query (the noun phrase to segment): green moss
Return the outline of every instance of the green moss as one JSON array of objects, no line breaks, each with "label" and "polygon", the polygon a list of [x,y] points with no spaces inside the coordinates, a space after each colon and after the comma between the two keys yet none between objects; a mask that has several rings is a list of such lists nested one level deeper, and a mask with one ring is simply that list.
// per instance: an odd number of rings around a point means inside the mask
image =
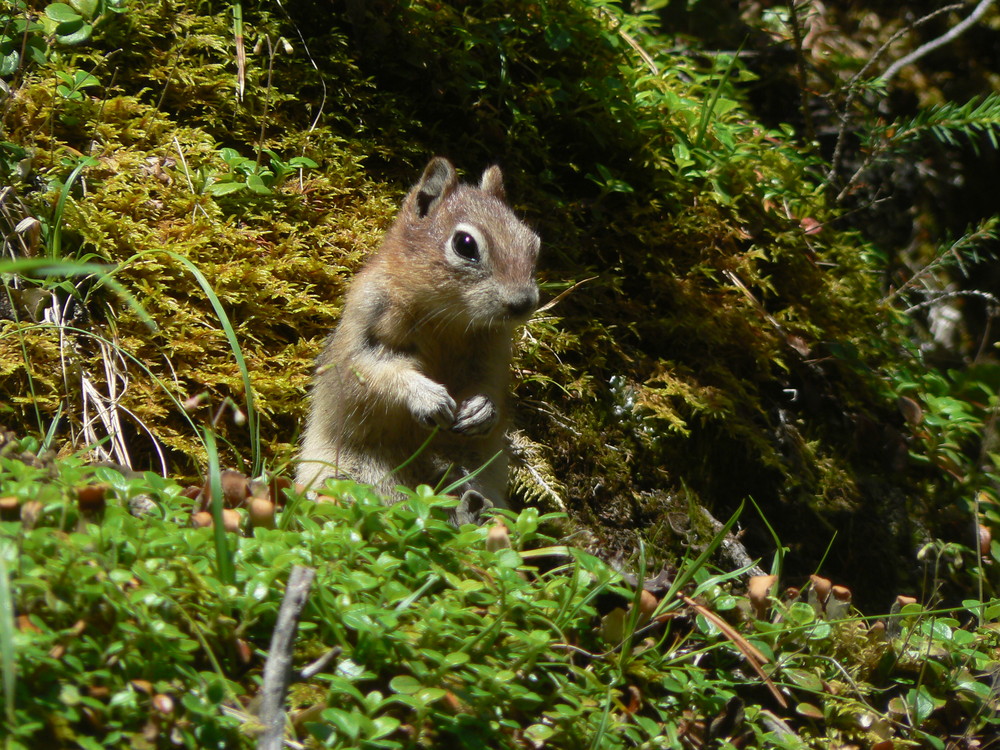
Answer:
[{"label": "green moss", "polygon": [[[90,254],[119,266],[116,275],[159,324],[153,332],[103,289],[91,292],[91,307],[128,358],[129,386],[120,403],[172,451],[174,471],[193,474],[205,459],[193,423],[208,424],[224,400],[244,403],[240,373],[208,298],[183,265],[162,251],[179,253],[204,272],[236,329],[252,379],[268,462],[286,462],[303,416],[313,357],[336,321],[349,276],[375,247],[403,192],[429,154],[445,153],[471,172],[500,159],[516,206],[543,235],[542,282],[551,296],[580,284],[528,326],[518,344],[517,419],[577,520],[628,553],[638,527],[672,540],[649,497],[672,493],[725,511],[752,494],[784,537],[801,543],[805,570],[823,553],[831,532],[814,518],[872,505],[867,477],[882,472],[893,446],[857,443],[861,421],[882,436],[898,419],[873,369],[885,355],[876,337],[880,299],[858,236],[835,229],[833,211],[812,173],[818,162],[787,136],[756,123],[740,98],[740,69],[723,82],[722,67],[679,57],[612,6],[597,10],[576,2],[462,4],[403,2],[343,13],[298,4],[287,17],[247,10],[247,48],[246,93],[239,99],[229,15],[191,1],[133,7],[91,44],[66,53],[24,76],[2,113],[11,136],[35,150],[34,173],[53,188],[20,187],[36,214],[50,218],[66,154],[83,153],[98,161],[84,172],[63,219],[71,253]],[[301,154],[320,164],[264,196],[245,190],[215,197],[205,187],[230,171],[219,151],[224,145],[253,160],[264,147],[287,159]],[[13,400],[20,422],[33,426],[32,408],[52,416],[62,400],[53,332],[33,331],[42,349],[28,364],[3,366],[0,388],[22,394],[28,373],[39,371],[36,397]],[[105,86],[75,104],[52,99],[55,70],[92,67]],[[246,427],[226,420],[218,424],[231,464],[246,459],[251,438]],[[18,361],[18,338],[0,338],[5,362]],[[136,456],[153,457],[144,429],[135,428]],[[638,38],[658,65],[655,73],[633,47]],[[204,394],[188,415],[174,404]],[[291,39],[292,53],[274,42]]]}]

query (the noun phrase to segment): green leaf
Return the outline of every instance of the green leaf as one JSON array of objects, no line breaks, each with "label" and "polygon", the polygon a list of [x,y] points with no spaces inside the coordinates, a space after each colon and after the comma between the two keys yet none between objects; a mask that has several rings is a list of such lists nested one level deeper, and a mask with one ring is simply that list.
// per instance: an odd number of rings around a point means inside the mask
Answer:
[{"label": "green leaf", "polygon": [[331,707],[324,710],[321,715],[325,719],[335,726],[340,732],[348,737],[352,740],[357,739],[361,731],[361,722],[364,717],[355,713]]},{"label": "green leaf", "polygon": [[821,678],[814,673],[803,669],[791,668],[785,668],[780,672],[797,686],[807,690],[819,693],[823,690],[823,684]]},{"label": "green leaf", "polygon": [[5,77],[13,74],[17,70],[20,59],[19,53],[16,49],[6,54],[0,53],[0,77]]},{"label": "green leaf", "polygon": [[545,36],[546,42],[551,49],[556,52],[560,52],[569,48],[573,42],[573,38],[565,27],[558,25],[548,25],[545,30]]},{"label": "green leaf", "polygon": [[59,42],[68,45],[72,45],[79,44],[88,40],[92,36],[93,27],[88,23],[82,19],[62,24],[57,27],[56,36]]},{"label": "green leaf", "polygon": [[413,694],[415,698],[425,704],[429,704],[442,698],[447,694],[447,691],[441,688],[429,687],[425,687]]},{"label": "green leaf", "polygon": [[97,11],[98,5],[98,0],[71,0],[71,6],[87,19],[93,19]]},{"label": "green leaf", "polygon": [[936,703],[943,703],[934,699],[923,685],[918,688],[909,690],[906,697],[907,702],[913,713],[915,726],[921,724],[929,717],[936,707]]},{"label": "green leaf", "polygon": [[547,740],[552,737],[555,731],[552,727],[542,724],[532,724],[524,730],[524,736],[531,741],[534,746],[541,746]]},{"label": "green leaf", "polygon": [[99,79],[91,73],[83,71],[76,71],[73,81],[76,88],[81,88],[92,87],[101,85]]},{"label": "green leaf", "polygon": [[420,690],[424,687],[419,680],[409,675],[401,675],[392,679],[389,686],[395,692],[405,695],[412,695]]},{"label": "green leaf", "polygon": [[228,180],[219,180],[221,181],[211,183],[205,188],[204,192],[209,195],[216,196],[222,196],[242,190],[246,187],[245,183]]},{"label": "green leaf", "polygon": [[47,6],[45,12],[47,17],[61,24],[82,21],[83,17],[70,6],[64,3],[54,3]]},{"label": "green leaf", "polygon": [[253,192],[259,194],[271,194],[272,192],[266,185],[260,175],[256,174],[250,174],[247,178],[246,186]]},{"label": "green leaf", "polygon": [[395,732],[401,724],[400,720],[390,716],[382,715],[373,719],[373,733],[368,737],[371,739],[376,739],[387,736]]}]

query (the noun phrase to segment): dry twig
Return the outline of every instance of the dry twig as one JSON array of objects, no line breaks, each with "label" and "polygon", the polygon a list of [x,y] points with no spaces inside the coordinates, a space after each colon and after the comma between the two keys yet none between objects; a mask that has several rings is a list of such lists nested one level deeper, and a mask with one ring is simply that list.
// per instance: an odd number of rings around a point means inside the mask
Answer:
[{"label": "dry twig", "polygon": [[284,700],[291,678],[292,651],[299,620],[315,575],[315,569],[296,566],[291,571],[272,637],[268,656],[264,666],[259,718],[264,727],[258,745],[258,750],[281,750],[284,742],[284,729],[285,721]]}]

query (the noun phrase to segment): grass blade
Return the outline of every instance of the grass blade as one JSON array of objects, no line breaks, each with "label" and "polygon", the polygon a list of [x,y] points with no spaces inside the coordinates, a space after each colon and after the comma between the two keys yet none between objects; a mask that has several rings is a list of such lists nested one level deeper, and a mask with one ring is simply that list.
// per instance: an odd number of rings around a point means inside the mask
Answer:
[{"label": "grass blade", "polygon": [[214,543],[216,550],[217,565],[220,579],[226,584],[235,585],[235,571],[232,552],[229,546],[223,522],[223,497],[220,465],[215,437],[212,430],[205,428],[203,432],[209,463],[209,484],[211,492],[211,498],[210,509],[213,519]]},{"label": "grass blade", "polygon": [[129,305],[146,325],[155,329],[155,324],[150,316],[132,295],[113,277],[120,267],[113,267],[102,264],[69,260],[53,260],[38,258],[19,258],[15,260],[0,260],[0,274],[10,274],[26,278],[42,279],[50,277],[79,276],[98,276],[94,286],[106,285]]},{"label": "grass blade", "polygon": [[3,695],[7,720],[12,726],[15,722],[14,701],[15,694],[16,668],[14,642],[14,606],[7,566],[3,553],[0,553],[0,671],[2,671]]},{"label": "grass blade", "polygon": [[685,567],[678,574],[667,593],[663,598],[661,602],[671,602],[677,594],[707,562],[732,528],[742,513],[746,501],[742,501],[733,514],[717,533],[696,560]]},{"label": "grass blade", "polygon": [[53,218],[53,228],[49,248],[50,260],[61,260],[61,237],[62,219],[66,203],[73,184],[85,168],[98,164],[97,160],[91,157],[81,157],[79,161],[61,188]]},{"label": "grass blade", "polygon": [[262,470],[262,456],[261,451],[259,417],[256,411],[254,392],[247,365],[234,328],[218,296],[205,276],[191,260],[175,252],[167,250],[149,250],[131,257],[128,262],[136,260],[147,254],[164,253],[184,266],[192,275],[208,299],[220,323],[241,374],[244,390],[246,417],[250,433],[252,474],[257,476]]},{"label": "grass blade", "polygon": [[711,98],[707,104],[703,104],[701,116],[697,133],[694,142],[694,146],[699,149],[702,145],[707,131],[708,125],[724,86],[730,78],[732,72],[746,42],[745,38],[735,53],[718,81]]}]

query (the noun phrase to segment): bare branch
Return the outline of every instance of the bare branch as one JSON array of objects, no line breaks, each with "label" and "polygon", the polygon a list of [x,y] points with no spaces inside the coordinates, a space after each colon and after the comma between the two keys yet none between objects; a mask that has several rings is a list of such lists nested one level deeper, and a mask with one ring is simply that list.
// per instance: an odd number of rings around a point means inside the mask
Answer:
[{"label": "bare branch", "polygon": [[905,66],[914,62],[934,50],[952,41],[966,31],[980,19],[994,2],[994,0],[981,0],[979,4],[967,18],[957,24],[941,36],[922,45],[912,52],[892,64],[881,77],[884,81],[888,82]]},{"label": "bare branch", "polygon": [[267,659],[264,665],[259,718],[264,727],[258,743],[258,750],[281,750],[284,743],[284,729],[285,721],[284,700],[291,677],[292,653],[299,620],[315,575],[315,570],[306,567],[294,566],[291,571],[273,634]]},{"label": "bare branch", "polygon": [[816,133],[809,104],[808,91],[801,27],[799,16],[800,3],[793,1],[789,9],[789,15],[796,55],[796,72],[800,96],[800,104],[808,141],[812,144],[816,139]]},{"label": "bare branch", "polygon": [[[848,95],[840,114],[841,125],[827,177],[827,182],[832,182],[839,170],[849,119],[849,113],[858,95],[863,89],[857,85],[867,74],[872,67],[888,50],[894,43],[911,31],[927,23],[942,14],[960,9],[965,6],[960,3],[954,3],[937,9],[915,21],[892,35],[869,59],[865,64],[851,79],[845,87]],[[866,160],[866,164],[862,168],[851,180],[837,198],[838,203],[843,198],[854,179],[870,164],[870,160]]]}]

